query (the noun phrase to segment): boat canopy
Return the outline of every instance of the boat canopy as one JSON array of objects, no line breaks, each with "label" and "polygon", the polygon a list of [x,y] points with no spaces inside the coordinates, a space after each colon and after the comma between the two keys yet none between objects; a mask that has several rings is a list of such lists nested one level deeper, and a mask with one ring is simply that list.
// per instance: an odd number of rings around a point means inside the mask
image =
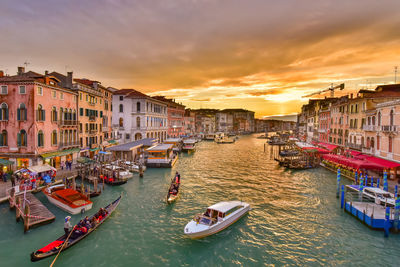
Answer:
[{"label": "boat canopy", "polygon": [[186,144],[195,144],[196,142],[196,140],[192,139],[187,139],[183,141],[185,145]]},{"label": "boat canopy", "polygon": [[45,164],[44,165],[40,165],[29,167],[28,170],[34,173],[40,173],[50,171],[55,171],[57,170],[49,165]]},{"label": "boat canopy", "polygon": [[146,151],[151,152],[164,152],[170,149],[172,149],[173,145],[174,144],[160,144],[153,146],[147,149]]},{"label": "boat canopy", "polygon": [[323,142],[319,142],[318,145],[319,146],[324,148],[325,149],[329,150],[331,152],[338,147],[337,145],[329,144]]},{"label": "boat canopy", "polygon": [[227,202],[220,202],[209,207],[208,209],[215,210],[224,213],[238,206],[242,205],[244,204],[240,201],[231,201]]}]

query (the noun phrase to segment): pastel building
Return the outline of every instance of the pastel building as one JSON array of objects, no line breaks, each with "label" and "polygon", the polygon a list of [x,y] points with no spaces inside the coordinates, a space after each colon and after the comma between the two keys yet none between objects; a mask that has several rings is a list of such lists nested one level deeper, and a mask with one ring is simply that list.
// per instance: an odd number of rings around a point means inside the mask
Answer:
[{"label": "pastel building", "polygon": [[125,143],[146,138],[156,138],[159,142],[163,142],[167,138],[168,124],[168,119],[167,106],[164,102],[149,96],[133,89],[121,89],[113,93],[113,107],[112,124],[115,131],[120,142]]},{"label": "pastel building", "polygon": [[30,71],[26,73],[24,67],[18,67],[17,75],[11,76],[5,76],[0,70],[0,104],[1,108],[0,113],[0,157],[14,162],[17,168],[41,164],[46,162],[57,168],[62,160],[74,160],[79,152],[77,125],[77,94],[70,90],[61,87],[59,79],[47,73],[44,75]]},{"label": "pastel building", "polygon": [[170,99],[166,98],[163,96],[155,96],[152,98],[159,100],[163,102],[167,105],[168,121],[168,137],[179,137],[185,135],[184,121],[185,111],[185,106],[176,102],[175,101],[174,99]]}]

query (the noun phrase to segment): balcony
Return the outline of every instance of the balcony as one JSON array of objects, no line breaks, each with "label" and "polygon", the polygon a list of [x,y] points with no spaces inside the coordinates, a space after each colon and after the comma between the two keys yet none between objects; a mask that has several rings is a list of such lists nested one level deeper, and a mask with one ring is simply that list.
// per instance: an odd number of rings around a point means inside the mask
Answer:
[{"label": "balcony", "polygon": [[61,148],[66,148],[79,147],[80,145],[80,143],[78,142],[60,142],[58,145],[58,146],[61,150]]},{"label": "balcony", "polygon": [[362,128],[364,131],[375,132],[378,130],[378,127],[374,125],[363,125],[363,128]]},{"label": "balcony", "polygon": [[385,133],[395,133],[396,131],[396,126],[394,125],[382,125],[381,127],[381,131]]},{"label": "balcony", "polygon": [[77,126],[78,122],[77,120],[59,120],[58,123],[59,126]]},{"label": "balcony", "polygon": [[361,144],[357,144],[347,142],[346,141],[345,146],[350,148],[352,149],[359,150],[361,151],[362,150],[362,146]]}]

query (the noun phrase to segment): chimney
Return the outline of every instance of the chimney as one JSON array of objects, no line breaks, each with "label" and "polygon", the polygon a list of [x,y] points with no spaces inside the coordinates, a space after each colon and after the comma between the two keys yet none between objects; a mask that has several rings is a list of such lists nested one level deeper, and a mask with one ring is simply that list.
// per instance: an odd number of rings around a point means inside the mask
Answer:
[{"label": "chimney", "polygon": [[3,77],[4,77],[4,73],[1,69],[0,71],[0,78]]},{"label": "chimney", "polygon": [[72,89],[73,73],[74,72],[67,72],[66,84],[65,87],[71,89]]},{"label": "chimney", "polygon": [[353,93],[351,93],[350,96],[351,99],[353,99]]},{"label": "chimney", "polygon": [[45,70],[45,76],[48,76],[49,73],[48,70]]},{"label": "chimney", "polygon": [[18,67],[18,70],[17,75],[23,75],[21,74],[25,73],[25,68],[23,67]]}]

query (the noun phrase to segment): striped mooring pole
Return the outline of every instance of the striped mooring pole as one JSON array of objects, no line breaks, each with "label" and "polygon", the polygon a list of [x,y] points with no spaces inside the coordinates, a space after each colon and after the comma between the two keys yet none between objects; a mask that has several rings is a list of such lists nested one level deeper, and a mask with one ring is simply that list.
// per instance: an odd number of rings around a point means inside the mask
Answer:
[{"label": "striped mooring pole", "polygon": [[342,185],[341,188],[341,209],[345,208],[344,207],[345,190],[344,185]]},{"label": "striped mooring pole", "polygon": [[385,170],[383,174],[384,183],[383,186],[383,190],[388,191],[388,186],[387,175],[387,171]]},{"label": "striped mooring pole", "polygon": [[368,175],[366,174],[365,173],[364,186],[368,186]]},{"label": "striped mooring pole", "polygon": [[355,171],[355,183],[357,186],[358,182],[358,173],[359,172]]},{"label": "striped mooring pole", "polygon": [[390,207],[386,207],[385,213],[384,230],[384,236],[387,237],[389,236],[390,220]]},{"label": "striped mooring pole", "polygon": [[364,186],[364,178],[361,174],[360,176],[360,180],[359,191],[359,201],[362,201],[362,198]]},{"label": "striped mooring pole", "polygon": [[377,178],[377,188],[380,188],[380,178]]},{"label": "striped mooring pole", "polygon": [[398,185],[396,185],[395,188],[395,193],[394,191],[395,197],[395,208],[394,219],[394,223],[393,227],[396,232],[398,232],[399,223],[399,219],[400,203],[400,199],[398,193]]},{"label": "striped mooring pole", "polygon": [[337,170],[337,188],[336,197],[339,198],[340,189],[341,175],[341,170],[339,167]]}]

